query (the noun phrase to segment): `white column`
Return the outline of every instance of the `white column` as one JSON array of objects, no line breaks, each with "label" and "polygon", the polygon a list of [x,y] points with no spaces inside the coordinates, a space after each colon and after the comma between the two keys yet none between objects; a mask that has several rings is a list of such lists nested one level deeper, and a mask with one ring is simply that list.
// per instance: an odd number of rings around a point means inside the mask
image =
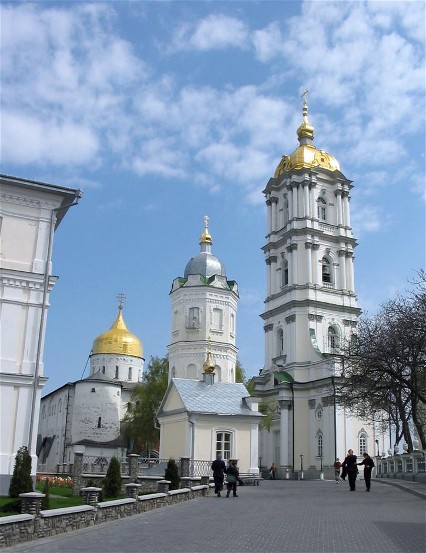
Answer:
[{"label": "white column", "polygon": [[288,194],[288,212],[289,220],[288,222],[292,220],[294,215],[293,214],[293,191],[291,187],[290,186],[287,188]]},{"label": "white column", "polygon": [[258,474],[259,472],[258,463],[259,465],[259,458],[258,443],[259,439],[258,432],[258,425],[259,424],[255,423],[251,425],[250,432],[250,465],[249,472],[253,474]]},{"label": "white column", "polygon": [[312,256],[311,252],[312,244],[311,242],[306,242],[305,244],[306,256],[306,282],[308,283],[312,282]]},{"label": "white column", "polygon": [[290,401],[286,400],[279,400],[281,418],[280,419],[280,461],[279,459],[280,466],[288,466],[291,464],[289,461],[288,434],[289,432],[289,419],[288,412],[289,414]]},{"label": "white column", "polygon": [[271,209],[271,216],[272,220],[271,225],[271,229],[273,232],[277,230],[277,207],[278,199],[275,197],[271,197],[271,204],[272,202]]},{"label": "white column", "polygon": [[290,246],[291,256],[291,260],[292,270],[291,268],[292,276],[292,284],[297,284],[298,282],[298,265],[297,248],[297,244],[293,244]]},{"label": "white column", "polygon": [[347,222],[347,226],[350,227],[351,227],[351,223],[350,208],[350,194],[348,193],[346,198],[347,212],[347,217],[346,215]]},{"label": "white column", "polygon": [[309,183],[305,181],[303,184],[303,188],[304,200],[303,204],[304,208],[304,217],[310,218],[310,211],[309,190]]},{"label": "white column", "polygon": [[342,192],[341,190],[337,190],[336,192],[337,202],[337,223],[339,227],[340,225],[341,227],[343,218],[342,209]]},{"label": "white column", "polygon": [[313,247],[313,283],[317,285],[321,284],[319,277],[321,274],[319,267],[318,250],[319,252],[319,244],[313,244],[312,249]]},{"label": "white column", "polygon": [[272,231],[272,204],[270,199],[269,198],[266,202],[267,208],[268,226],[268,233],[270,234]]},{"label": "white column", "polygon": [[293,210],[293,216],[294,218],[298,217],[298,189],[296,184],[295,183],[292,189]]},{"label": "white column", "polygon": [[267,296],[270,296],[271,294],[272,287],[271,274],[271,260],[269,257],[267,260],[266,258],[267,272]]},{"label": "white column", "polygon": [[348,286],[349,290],[353,292],[355,291],[354,280],[354,260],[353,253],[351,252],[347,252],[347,254],[348,260],[346,265],[347,269],[347,278]]},{"label": "white column", "polygon": [[347,289],[346,281],[346,252],[345,250],[341,250],[337,253],[339,254],[340,266],[340,283],[339,287],[343,290]]},{"label": "white column", "polygon": [[311,216],[312,218],[316,218],[317,216],[316,203],[315,199],[315,195],[316,183],[312,183],[311,186],[310,194],[311,210]]}]

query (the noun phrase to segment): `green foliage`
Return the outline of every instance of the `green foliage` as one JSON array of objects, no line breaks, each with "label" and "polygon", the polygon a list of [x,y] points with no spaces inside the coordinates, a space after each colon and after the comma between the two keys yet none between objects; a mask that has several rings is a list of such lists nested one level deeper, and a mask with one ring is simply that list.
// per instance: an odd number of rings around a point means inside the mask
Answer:
[{"label": "green foliage", "polygon": [[171,481],[169,490],[179,489],[180,481],[179,470],[175,460],[171,458],[168,462],[167,467],[165,471],[165,479]]},{"label": "green foliage", "polygon": [[13,474],[10,482],[9,493],[9,497],[16,498],[22,493],[33,492],[33,482],[31,476],[31,457],[27,447],[23,446],[18,451],[15,458],[15,464]]},{"label": "green foliage", "polygon": [[270,432],[276,410],[275,405],[267,402],[261,402],[259,405],[259,410],[264,416],[260,424],[260,428],[268,430]]},{"label": "green foliage", "polygon": [[47,478],[46,478],[43,485],[42,492],[45,496],[42,500],[41,505],[41,509],[44,510],[48,510],[50,507],[49,486],[49,482]]},{"label": "green foliage", "polygon": [[244,383],[248,391],[250,396],[254,396],[254,382],[252,378],[248,379],[247,379],[246,375],[245,370],[242,366],[239,360],[237,358],[236,367],[236,382],[239,383]]},{"label": "green foliage", "polygon": [[119,460],[115,456],[111,458],[106,475],[103,481],[103,490],[105,497],[110,498],[115,498],[119,496],[121,491],[122,484],[121,471]]},{"label": "green foliage", "polygon": [[131,452],[140,454],[142,451],[146,451],[158,448],[159,438],[159,431],[156,427],[155,421],[157,412],[166,391],[168,383],[168,359],[167,356],[163,358],[151,357],[146,371],[143,376],[142,383],[134,388],[128,407],[128,411],[124,418],[122,425],[123,432],[129,440]]}]

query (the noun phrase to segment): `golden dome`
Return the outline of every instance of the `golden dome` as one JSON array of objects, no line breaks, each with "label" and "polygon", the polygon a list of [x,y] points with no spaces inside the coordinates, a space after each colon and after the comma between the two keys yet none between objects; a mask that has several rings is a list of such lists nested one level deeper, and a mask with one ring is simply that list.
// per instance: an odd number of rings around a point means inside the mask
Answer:
[{"label": "golden dome", "polygon": [[332,171],[336,170],[340,170],[339,162],[330,154],[322,150],[318,150],[315,146],[306,144],[307,145],[300,145],[293,153],[288,156],[283,156],[274,173],[274,179],[280,175],[285,171],[289,171],[295,169],[321,167]]},{"label": "golden dome", "polygon": [[143,349],[142,342],[135,336],[129,332],[123,319],[122,314],[122,304],[119,307],[119,312],[116,320],[109,330],[99,336],[93,341],[92,354],[113,354],[126,355],[143,358]]},{"label": "golden dome", "polygon": [[206,360],[203,365],[203,369],[205,373],[213,373],[215,369],[215,365],[212,359],[211,354],[211,343],[210,338],[209,336],[207,351]]},{"label": "golden dome", "polygon": [[306,96],[308,91],[306,89],[302,95],[304,98],[302,114],[302,122],[297,131],[298,139],[300,144],[294,152],[288,156],[284,155],[277,167],[274,174],[275,179],[285,171],[289,171],[295,169],[321,167],[331,171],[340,170],[340,166],[337,160],[330,154],[322,150],[319,150],[312,144],[314,136],[314,127],[308,122],[308,106]]}]

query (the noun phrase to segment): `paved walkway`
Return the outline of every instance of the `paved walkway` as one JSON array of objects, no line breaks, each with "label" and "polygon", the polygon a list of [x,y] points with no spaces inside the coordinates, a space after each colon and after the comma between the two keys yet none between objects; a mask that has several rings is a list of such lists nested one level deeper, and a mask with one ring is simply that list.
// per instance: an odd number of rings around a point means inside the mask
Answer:
[{"label": "paved walkway", "polygon": [[423,497],[413,494],[413,490],[424,493],[424,485],[406,482],[407,491],[394,485],[387,485],[373,480],[371,493],[365,493],[364,481],[357,481],[357,491],[350,494],[347,482],[337,484],[333,481],[267,481],[257,487],[247,486],[239,488],[239,498],[221,498],[211,495],[81,531],[7,548],[5,553],[126,553],[323,553],[424,553],[426,549],[426,502]]}]

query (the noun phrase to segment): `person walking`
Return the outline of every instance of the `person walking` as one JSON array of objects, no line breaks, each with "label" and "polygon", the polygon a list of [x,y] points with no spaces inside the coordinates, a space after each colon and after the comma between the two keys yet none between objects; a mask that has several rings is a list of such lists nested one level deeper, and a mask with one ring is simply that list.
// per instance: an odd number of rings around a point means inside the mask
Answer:
[{"label": "person walking", "polygon": [[269,473],[270,479],[276,480],[276,471],[277,469],[274,463],[273,462],[270,468]]},{"label": "person walking", "polygon": [[213,472],[213,476],[215,487],[215,494],[219,497],[221,497],[221,492],[223,488],[224,478],[224,474],[226,471],[226,467],[225,463],[222,459],[222,455],[218,454],[215,461],[212,462],[211,469]]},{"label": "person walking", "polygon": [[356,464],[359,465],[364,465],[364,478],[367,492],[370,492],[371,482],[371,477],[372,469],[373,469],[375,465],[373,460],[369,455],[366,451],[363,455],[364,458],[362,462]]},{"label": "person walking", "polygon": [[334,463],[335,479],[336,483],[339,483],[340,471],[342,465],[338,458],[336,458],[336,460]]},{"label": "person walking", "polygon": [[354,454],[352,449],[348,449],[348,454],[345,458],[342,464],[343,471],[347,474],[349,483],[350,491],[355,491],[355,485],[358,472],[357,463],[357,458]]},{"label": "person walking", "polygon": [[239,471],[237,467],[237,461],[233,459],[230,463],[226,471],[227,477],[227,492],[226,497],[229,497],[232,490],[233,497],[238,497],[237,492],[237,484],[239,477]]}]

